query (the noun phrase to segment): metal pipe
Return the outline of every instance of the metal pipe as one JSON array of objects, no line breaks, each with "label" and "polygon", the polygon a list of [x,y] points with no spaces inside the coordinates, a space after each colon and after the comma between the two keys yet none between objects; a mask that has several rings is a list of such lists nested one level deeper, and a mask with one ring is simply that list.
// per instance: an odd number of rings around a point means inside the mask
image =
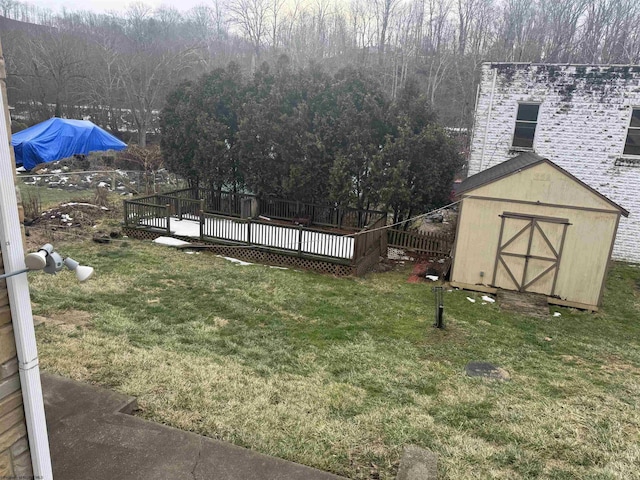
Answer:
[{"label": "metal pipe", "polygon": [[29,267],[15,272],[9,273],[7,273],[0,275],[0,280],[17,275],[23,273],[30,271]]},{"label": "metal pipe", "polygon": [[[13,323],[25,416],[34,477],[44,480],[53,480],[50,454],[40,376],[38,357],[27,275],[18,275],[7,278],[7,288]],[[0,93],[0,241],[5,271],[16,272],[25,268],[25,260],[22,233],[17,207],[16,188],[14,181],[15,169],[9,149],[10,145],[5,106],[5,96]]]}]

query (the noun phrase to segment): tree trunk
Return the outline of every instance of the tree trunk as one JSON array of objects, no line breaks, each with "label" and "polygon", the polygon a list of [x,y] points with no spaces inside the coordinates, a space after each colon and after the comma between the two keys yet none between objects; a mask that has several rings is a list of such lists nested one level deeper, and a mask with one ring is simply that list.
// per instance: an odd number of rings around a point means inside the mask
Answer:
[{"label": "tree trunk", "polygon": [[142,125],[139,127],[138,134],[138,145],[143,148],[146,147],[146,142],[147,132],[146,125]]}]

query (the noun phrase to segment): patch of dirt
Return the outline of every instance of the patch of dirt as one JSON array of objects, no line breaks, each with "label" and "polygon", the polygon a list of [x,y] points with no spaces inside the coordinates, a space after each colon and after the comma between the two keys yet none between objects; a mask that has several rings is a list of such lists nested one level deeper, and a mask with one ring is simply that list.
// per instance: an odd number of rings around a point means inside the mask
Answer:
[{"label": "patch of dirt", "polygon": [[566,363],[571,363],[576,365],[583,366],[587,365],[587,362],[581,358],[571,355],[561,355],[560,358]]},{"label": "patch of dirt", "polygon": [[422,282],[433,283],[433,280],[426,277],[438,277],[439,280],[443,280],[448,273],[451,263],[451,258],[447,257],[448,258],[430,258],[416,263],[410,276],[407,280],[408,283],[417,283]]},{"label": "patch of dirt", "polygon": [[31,250],[36,249],[46,243],[52,243],[60,239],[66,239],[70,236],[75,236],[83,238],[103,238],[115,238],[121,236],[121,233],[104,226],[105,222],[120,218],[120,213],[111,208],[84,202],[67,202],[47,210],[34,218],[25,218],[25,233],[27,249]]},{"label": "patch of dirt", "polygon": [[540,319],[549,319],[549,308],[548,303],[544,295],[503,290],[498,290],[497,295],[497,299],[501,310]]},{"label": "patch of dirt", "polygon": [[35,326],[40,324],[61,326],[62,325],[77,327],[77,326],[84,327],[88,326],[92,318],[91,314],[87,312],[78,310],[69,310],[56,313],[48,317],[34,315],[33,317]]},{"label": "patch of dirt", "polygon": [[614,355],[608,355],[603,359],[604,363],[600,368],[604,371],[611,374],[616,373],[625,373],[640,374],[640,368],[627,362],[626,360],[618,356]]}]

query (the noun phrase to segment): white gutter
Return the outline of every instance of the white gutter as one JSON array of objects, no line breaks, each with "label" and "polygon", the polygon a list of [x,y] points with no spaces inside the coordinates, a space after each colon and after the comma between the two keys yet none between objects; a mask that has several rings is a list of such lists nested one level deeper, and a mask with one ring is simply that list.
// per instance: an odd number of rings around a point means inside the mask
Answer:
[{"label": "white gutter", "polygon": [[482,146],[482,151],[481,155],[479,172],[475,172],[477,173],[482,172],[483,168],[485,154],[485,150],[488,137],[489,127],[491,119],[493,105],[494,93],[496,84],[497,76],[497,69],[494,68],[493,73],[494,73],[493,78],[491,91],[490,95],[490,99],[489,108],[488,112],[484,138]]},{"label": "white gutter", "polygon": [[[43,480],[53,479],[39,367],[28,282],[26,274],[20,274],[6,279],[16,345],[23,401],[34,477]],[[11,159],[5,106],[3,97],[0,103],[0,241],[5,273],[15,272],[25,268],[23,241],[17,206],[16,187],[14,182],[15,166]]]}]

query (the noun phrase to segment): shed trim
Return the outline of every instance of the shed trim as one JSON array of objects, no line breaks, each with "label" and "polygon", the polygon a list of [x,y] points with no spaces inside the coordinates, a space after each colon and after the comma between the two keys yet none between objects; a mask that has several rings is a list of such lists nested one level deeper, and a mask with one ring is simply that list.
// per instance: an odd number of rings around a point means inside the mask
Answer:
[{"label": "shed trim", "polygon": [[[560,208],[578,210],[602,213],[623,214],[622,210],[611,210],[567,205],[557,204],[510,199],[494,197],[488,197],[472,195],[463,195],[462,199],[471,199],[491,201],[514,203],[538,206]],[[628,214],[624,216],[628,216]]]},{"label": "shed trim", "polygon": [[[494,182],[533,167],[542,163],[546,163],[611,205],[625,217],[629,217],[629,212],[619,205],[550,160],[540,156],[533,152],[525,152],[490,168],[465,179],[459,186],[457,193],[460,197],[463,193],[472,191],[480,187]],[[559,205],[554,205],[548,204],[548,206],[561,206]],[[588,209],[592,211],[598,211],[594,209]],[[539,205],[545,205],[541,203],[536,203]],[[508,199],[511,202],[515,200]],[[499,199],[503,201],[507,199]]]},{"label": "shed trim", "polygon": [[528,220],[532,219],[540,220],[545,222],[554,223],[566,224],[570,224],[569,219],[563,218],[551,217],[538,215],[528,214],[509,212],[505,212],[498,216],[502,217],[524,219]]}]

